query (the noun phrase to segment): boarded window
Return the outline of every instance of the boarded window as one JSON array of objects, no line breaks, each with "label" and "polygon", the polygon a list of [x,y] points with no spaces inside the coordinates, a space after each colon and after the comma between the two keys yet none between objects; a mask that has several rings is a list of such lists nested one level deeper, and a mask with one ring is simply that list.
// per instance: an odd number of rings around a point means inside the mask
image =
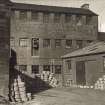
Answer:
[{"label": "boarded window", "polygon": [[32,65],[32,73],[37,74],[39,74],[39,65]]},{"label": "boarded window", "polygon": [[66,40],[66,48],[71,48],[72,46],[72,40],[68,40],[70,39]]},{"label": "boarded window", "polygon": [[48,23],[49,21],[49,13],[44,13],[43,16],[43,21],[44,23]]},{"label": "boarded window", "polygon": [[43,67],[43,71],[50,71],[50,65],[44,65]]},{"label": "boarded window", "polygon": [[61,74],[61,65],[55,65],[55,74]]},{"label": "boarded window", "polygon": [[39,38],[32,38],[32,56],[37,56],[39,51]]},{"label": "boarded window", "polygon": [[61,39],[55,39],[55,47],[60,47],[61,45]]},{"label": "boarded window", "polygon": [[27,40],[28,42],[27,38],[20,38],[19,41],[19,46],[23,47],[27,47],[27,43],[28,45]]},{"label": "boarded window", "polygon": [[28,71],[27,70],[27,65],[19,65],[19,71],[24,72]]},{"label": "boarded window", "polygon": [[27,11],[20,11],[20,19],[25,20],[23,19],[27,19]]},{"label": "boarded window", "polygon": [[48,39],[44,39],[43,42],[43,47],[50,47],[50,41],[52,40]]},{"label": "boarded window", "polygon": [[54,15],[54,21],[55,23],[59,23],[60,22],[60,18],[61,14],[57,13]]},{"label": "boarded window", "polygon": [[32,20],[33,20],[37,21],[38,19],[38,12],[31,11],[33,12],[31,13],[32,15],[31,14]]},{"label": "boarded window", "polygon": [[82,48],[83,46],[83,41],[81,40],[77,40],[76,43],[77,48]]}]

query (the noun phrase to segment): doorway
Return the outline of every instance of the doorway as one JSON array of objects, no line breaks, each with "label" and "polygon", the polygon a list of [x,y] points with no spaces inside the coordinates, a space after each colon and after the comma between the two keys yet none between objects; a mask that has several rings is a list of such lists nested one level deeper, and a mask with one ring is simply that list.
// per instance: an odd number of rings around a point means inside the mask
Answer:
[{"label": "doorway", "polygon": [[77,85],[85,85],[86,83],[85,70],[85,62],[83,61],[77,61],[76,64],[76,81]]}]

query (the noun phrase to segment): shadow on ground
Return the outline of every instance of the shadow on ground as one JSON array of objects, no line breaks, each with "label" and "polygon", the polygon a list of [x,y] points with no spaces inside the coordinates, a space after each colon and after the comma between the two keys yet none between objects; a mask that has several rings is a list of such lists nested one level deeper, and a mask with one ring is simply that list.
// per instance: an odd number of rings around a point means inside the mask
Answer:
[{"label": "shadow on ground", "polygon": [[11,87],[12,82],[13,84],[14,78],[15,80],[18,76],[19,74],[21,77],[23,82],[24,81],[25,82],[26,90],[27,93],[31,93],[32,95],[32,96],[36,93],[38,93],[49,89],[53,87],[49,86],[49,83],[48,85],[45,81],[41,80],[38,76],[36,76],[33,78],[26,74],[22,73],[18,70],[16,68],[17,62],[17,58],[16,53],[12,48],[11,50],[10,65],[10,73],[9,71],[10,75],[9,80],[10,84],[9,82],[10,86],[9,84],[9,91]]}]

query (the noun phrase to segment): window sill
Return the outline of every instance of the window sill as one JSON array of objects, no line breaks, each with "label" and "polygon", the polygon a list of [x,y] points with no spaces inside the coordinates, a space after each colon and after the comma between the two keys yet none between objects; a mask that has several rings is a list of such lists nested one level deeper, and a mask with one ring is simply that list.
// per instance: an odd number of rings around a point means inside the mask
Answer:
[{"label": "window sill", "polygon": [[39,58],[41,56],[30,56],[34,58]]}]

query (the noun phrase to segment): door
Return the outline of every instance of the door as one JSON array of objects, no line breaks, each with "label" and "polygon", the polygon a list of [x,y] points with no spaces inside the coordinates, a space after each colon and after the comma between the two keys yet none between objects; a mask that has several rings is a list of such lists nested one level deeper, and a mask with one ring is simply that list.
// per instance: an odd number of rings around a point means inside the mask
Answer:
[{"label": "door", "polygon": [[76,63],[76,83],[79,85],[85,85],[86,83],[85,70],[85,62],[83,61],[79,61],[77,62]]}]

